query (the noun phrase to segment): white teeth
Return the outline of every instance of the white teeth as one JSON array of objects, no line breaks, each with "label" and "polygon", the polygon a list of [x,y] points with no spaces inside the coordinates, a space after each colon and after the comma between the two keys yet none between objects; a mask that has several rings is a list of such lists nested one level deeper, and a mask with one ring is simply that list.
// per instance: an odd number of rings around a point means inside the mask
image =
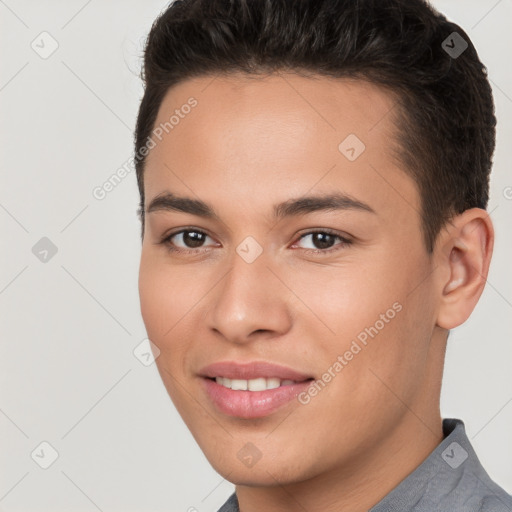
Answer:
[{"label": "white teeth", "polygon": [[267,389],[267,385],[266,380],[265,378],[255,378],[257,379],[253,379],[246,381],[248,382],[247,389],[251,391],[263,391]]},{"label": "white teeth", "polygon": [[231,382],[231,389],[234,390],[247,390],[248,382],[247,380],[237,379],[232,379]]},{"label": "white teeth", "polygon": [[267,389],[272,389],[276,388],[280,386],[280,379],[278,378],[267,378]]},{"label": "white teeth", "polygon": [[258,378],[246,380],[244,379],[231,379],[223,377],[215,377],[216,383],[228,388],[236,390],[263,391],[269,389],[274,389],[282,386],[295,384],[296,381],[287,379],[282,381],[278,378]]}]

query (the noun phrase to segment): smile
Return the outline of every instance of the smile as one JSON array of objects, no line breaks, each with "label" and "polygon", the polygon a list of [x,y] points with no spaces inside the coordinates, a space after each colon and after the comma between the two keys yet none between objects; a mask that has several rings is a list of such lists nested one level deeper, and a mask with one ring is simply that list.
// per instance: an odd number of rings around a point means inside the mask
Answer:
[{"label": "smile", "polygon": [[213,378],[203,377],[201,379],[205,393],[217,411],[224,415],[247,419],[258,418],[268,416],[295,400],[297,406],[300,406],[297,396],[306,390],[314,379],[310,379],[300,382],[275,378],[258,378],[246,380],[240,379],[226,379],[222,377]]},{"label": "smile", "polygon": [[235,390],[260,391],[277,388],[283,386],[287,386],[299,383],[293,380],[287,379],[282,380],[282,379],[275,377],[266,378],[262,377],[248,380],[244,379],[231,379],[224,377],[216,377],[215,379],[216,383],[230,389]]}]

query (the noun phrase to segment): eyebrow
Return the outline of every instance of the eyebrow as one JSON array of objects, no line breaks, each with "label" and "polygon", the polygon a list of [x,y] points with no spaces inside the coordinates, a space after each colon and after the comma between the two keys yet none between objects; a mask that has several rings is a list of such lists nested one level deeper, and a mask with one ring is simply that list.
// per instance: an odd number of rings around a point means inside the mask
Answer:
[{"label": "eyebrow", "polygon": [[[363,211],[376,214],[375,210],[365,203],[345,194],[339,193],[334,194],[306,196],[298,198],[293,198],[273,206],[273,216],[274,220],[282,219],[287,217],[303,215],[321,211],[354,210],[359,211]],[[169,192],[165,192],[153,198],[146,210],[147,213],[162,211],[176,211],[190,214],[209,219],[220,221],[220,217],[212,206],[204,201],[187,197],[178,196]]]}]

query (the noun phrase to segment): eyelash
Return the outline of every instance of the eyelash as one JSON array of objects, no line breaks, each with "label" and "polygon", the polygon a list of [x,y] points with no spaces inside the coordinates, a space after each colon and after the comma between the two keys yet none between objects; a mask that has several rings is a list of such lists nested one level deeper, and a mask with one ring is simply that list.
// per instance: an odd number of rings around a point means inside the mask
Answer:
[{"label": "eyelash", "polygon": [[[337,248],[321,249],[302,249],[308,254],[312,253],[317,254],[329,254],[350,246],[353,242],[348,238],[333,230],[327,229],[319,229],[306,232],[301,235],[298,241],[307,236],[318,233],[331,235],[339,239],[342,243],[337,246]],[[196,254],[206,252],[209,248],[185,249],[177,247],[171,244],[171,239],[175,236],[184,233],[191,232],[209,236],[208,234],[201,230],[189,228],[190,229],[182,229],[164,236],[159,243],[165,245],[168,250],[172,253],[182,253],[187,254],[194,253]]]}]

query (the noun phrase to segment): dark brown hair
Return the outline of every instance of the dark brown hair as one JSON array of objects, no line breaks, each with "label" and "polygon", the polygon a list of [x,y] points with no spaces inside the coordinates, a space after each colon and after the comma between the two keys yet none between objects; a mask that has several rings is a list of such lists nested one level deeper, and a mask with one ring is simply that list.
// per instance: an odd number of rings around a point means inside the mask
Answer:
[{"label": "dark brown hair", "polygon": [[152,131],[161,103],[169,88],[186,79],[203,75],[216,75],[242,72],[251,75],[288,71],[340,78],[346,77],[363,79],[386,88],[396,97],[397,155],[404,171],[416,182],[421,198],[421,215],[426,248],[431,253],[438,232],[452,216],[472,207],[487,208],[489,180],[495,143],[496,116],[487,72],[467,34],[424,0],[179,0],[170,4],[153,23],[144,50],[144,62],[141,74],[145,89],[138,113],[135,134],[135,164],[140,197],[139,214],[144,238],[144,156],[140,153]]}]

